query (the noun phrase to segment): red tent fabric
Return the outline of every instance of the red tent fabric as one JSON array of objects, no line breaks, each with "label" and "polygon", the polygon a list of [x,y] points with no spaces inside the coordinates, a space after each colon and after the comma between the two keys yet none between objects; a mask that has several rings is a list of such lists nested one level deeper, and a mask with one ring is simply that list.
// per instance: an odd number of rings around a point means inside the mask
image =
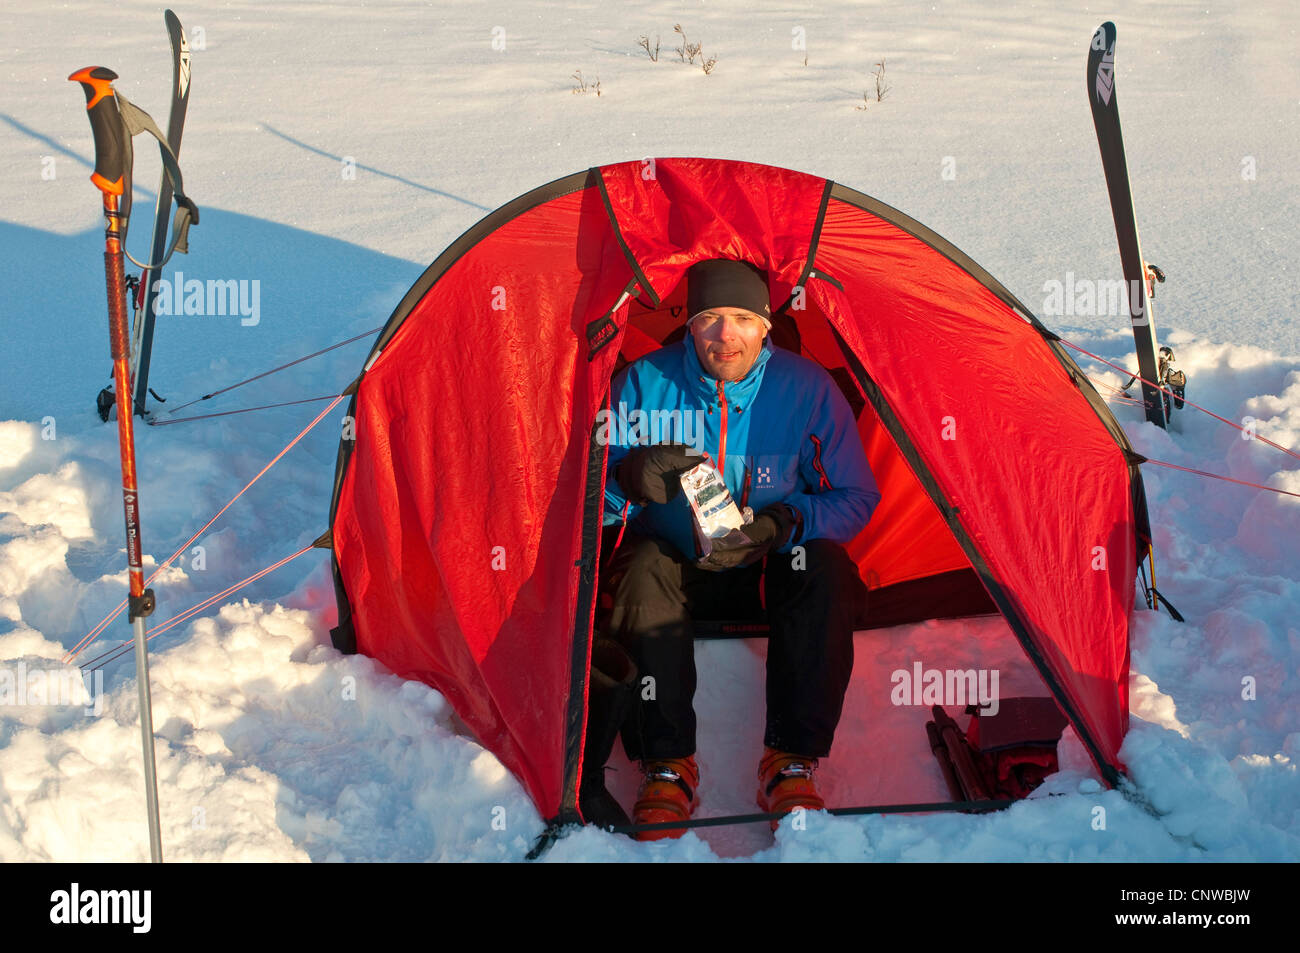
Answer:
[{"label": "red tent fabric", "polygon": [[356,423],[340,445],[330,525],[340,616],[334,644],[375,657],[399,675],[431,684],[523,784],[546,819],[576,819],[606,450],[594,440],[596,419],[616,369],[680,331],[685,271],[699,259],[745,259],[766,270],[777,315],[774,339],[815,359],[832,372],[859,413],[859,428],[884,501],[850,549],[872,593],[871,626],[1000,611],[1109,784],[1124,770],[1117,754],[1127,727],[1128,638],[1137,564],[1150,535],[1137,459],[1109,410],[1053,336],[1011,294],[964,254],[914,220],[860,193],[807,174],[749,163],[682,157],[616,164],[562,178],[516,199],[474,226],[439,257],[398,305],[355,383],[350,412]]}]

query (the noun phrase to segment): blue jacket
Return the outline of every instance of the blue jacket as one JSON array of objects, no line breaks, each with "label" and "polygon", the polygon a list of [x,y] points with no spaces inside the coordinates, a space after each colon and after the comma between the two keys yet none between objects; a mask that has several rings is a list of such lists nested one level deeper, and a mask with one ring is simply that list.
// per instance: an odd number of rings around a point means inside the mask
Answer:
[{"label": "blue jacket", "polygon": [[[844,543],[855,537],[868,522],[881,496],[868,464],[851,409],[829,374],[814,362],[765,341],[756,362],[742,380],[723,384],[703,371],[690,333],[680,342],[659,349],[630,364],[612,381],[610,406],[604,413],[596,438],[609,444],[603,523],[621,523],[626,498],[614,475],[617,465],[633,446],[667,442],[680,442],[706,452],[716,465],[722,459],[725,483],[738,505],[749,505],[756,513],[771,503],[785,502],[802,516],[802,529],[779,551],[786,552],[800,542],[822,538]],[[693,515],[683,493],[666,504],[628,505],[629,525],[640,532],[666,539],[691,561],[697,557]],[[725,420],[725,457],[719,444]],[[726,404],[718,397],[721,384]]]}]

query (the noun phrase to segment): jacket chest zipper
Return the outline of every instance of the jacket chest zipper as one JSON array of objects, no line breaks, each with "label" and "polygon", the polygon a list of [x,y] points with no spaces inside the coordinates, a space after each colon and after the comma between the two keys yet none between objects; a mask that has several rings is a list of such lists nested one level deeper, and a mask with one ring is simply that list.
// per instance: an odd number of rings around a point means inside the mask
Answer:
[{"label": "jacket chest zipper", "polygon": [[718,458],[718,468],[725,481],[725,459],[727,440],[727,404],[724,391],[724,385],[722,381],[717,381],[717,390],[721,413],[720,424],[720,436]]}]

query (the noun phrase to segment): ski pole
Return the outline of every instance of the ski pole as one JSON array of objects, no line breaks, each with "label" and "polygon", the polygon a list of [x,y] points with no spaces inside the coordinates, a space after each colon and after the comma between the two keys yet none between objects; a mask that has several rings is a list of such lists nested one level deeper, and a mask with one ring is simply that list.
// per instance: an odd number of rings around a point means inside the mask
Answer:
[{"label": "ski pole", "polygon": [[128,367],[129,351],[126,318],[125,285],[120,204],[127,180],[125,134],[112,82],[118,75],[104,67],[88,67],[73,73],[68,79],[82,84],[95,145],[95,168],[90,180],[102,193],[105,218],[105,261],[111,354],[113,358],[129,574],[129,616],[134,629],[137,681],[151,856],[154,863],[162,861],[151,702],[144,619],[152,613],[155,603],[153,590],[144,588],[132,411],[132,389]]}]

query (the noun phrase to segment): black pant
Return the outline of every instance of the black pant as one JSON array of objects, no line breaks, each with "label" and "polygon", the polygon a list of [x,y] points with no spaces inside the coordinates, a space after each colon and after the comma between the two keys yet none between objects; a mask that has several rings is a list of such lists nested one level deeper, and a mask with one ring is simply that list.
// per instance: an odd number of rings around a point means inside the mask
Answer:
[{"label": "black pant", "polygon": [[766,614],[770,629],[767,663],[765,744],[775,749],[811,757],[824,757],[829,753],[853,666],[852,631],[864,605],[866,589],[852,560],[841,546],[823,539],[802,543],[802,554],[770,554],[760,565],[720,572],[705,571],[686,561],[669,543],[628,530],[602,577],[604,634],[622,644],[639,667],[638,713],[623,729],[624,750],[634,759],[686,757],[696,752],[696,720],[692,702],[697,684],[691,618],[732,620],[744,614],[744,598],[737,594],[755,586],[757,573],[765,573]]}]

